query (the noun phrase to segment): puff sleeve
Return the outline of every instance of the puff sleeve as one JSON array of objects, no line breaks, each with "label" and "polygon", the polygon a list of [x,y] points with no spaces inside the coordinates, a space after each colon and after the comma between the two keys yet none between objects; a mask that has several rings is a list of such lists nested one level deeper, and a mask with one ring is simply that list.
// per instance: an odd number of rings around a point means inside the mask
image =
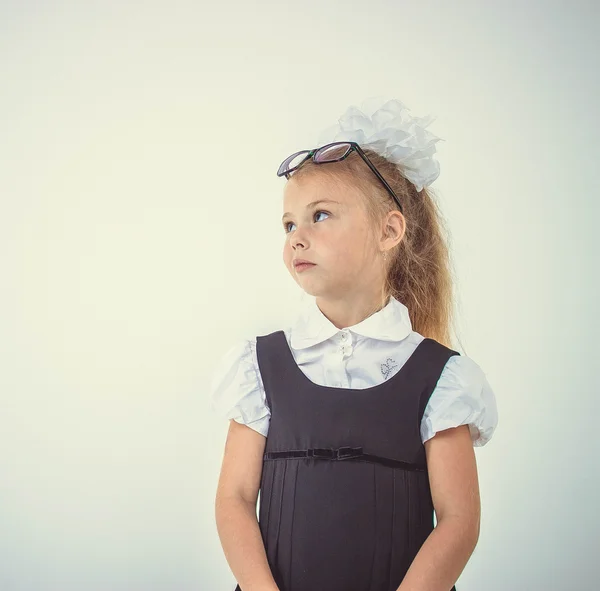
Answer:
[{"label": "puff sleeve", "polygon": [[270,410],[267,405],[264,389],[260,375],[256,353],[256,339],[244,339],[235,343],[219,360],[213,372],[210,388],[210,407],[212,412],[223,418],[232,419],[241,424],[245,424],[266,437],[270,420]]},{"label": "puff sleeve", "polygon": [[490,440],[496,428],[498,421],[497,407],[494,393],[483,371],[475,361],[465,355],[455,355],[448,360],[425,409],[420,429],[423,443],[440,431],[462,425],[468,425],[474,447],[481,447]]}]

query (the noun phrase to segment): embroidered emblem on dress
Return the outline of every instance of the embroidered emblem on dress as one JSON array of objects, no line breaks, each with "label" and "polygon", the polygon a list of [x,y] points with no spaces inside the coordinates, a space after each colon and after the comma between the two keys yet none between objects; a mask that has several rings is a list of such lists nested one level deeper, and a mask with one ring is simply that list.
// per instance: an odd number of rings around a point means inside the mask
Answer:
[{"label": "embroidered emblem on dress", "polygon": [[386,379],[387,379],[390,373],[394,367],[397,367],[397,365],[393,359],[389,358],[387,358],[386,362],[382,364],[381,365],[381,369],[382,373]]}]

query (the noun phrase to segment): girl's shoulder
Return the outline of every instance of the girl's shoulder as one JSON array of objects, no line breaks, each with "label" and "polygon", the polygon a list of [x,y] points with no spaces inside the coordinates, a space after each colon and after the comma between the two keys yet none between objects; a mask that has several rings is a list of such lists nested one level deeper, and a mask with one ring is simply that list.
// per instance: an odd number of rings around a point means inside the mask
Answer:
[{"label": "girl's shoulder", "polygon": [[[223,351],[217,361],[212,375],[211,390],[214,392],[222,388],[227,384],[232,382],[236,378],[243,378],[247,381],[251,380],[254,381],[253,374],[258,386],[262,385],[258,363],[257,352],[257,341],[259,336],[267,336],[275,331],[262,335],[256,335],[241,337],[236,340],[227,348]],[[280,331],[284,332],[286,339],[289,343],[291,335],[291,327],[285,327]]]},{"label": "girl's shoulder", "polygon": [[[456,348],[445,345],[434,339],[430,338],[450,351],[458,353],[449,357],[441,376],[446,380],[463,383],[463,385],[469,383],[473,384],[478,383],[480,384],[486,381],[486,376],[481,366],[471,357],[461,352]],[[413,330],[405,341],[412,343],[412,347],[418,346],[426,337],[419,333]]]},{"label": "girl's shoulder", "polygon": [[213,370],[209,390],[209,396],[211,411],[220,417],[247,425],[267,437],[270,414],[259,369],[256,349],[257,343],[257,336],[250,336],[237,339],[224,351],[218,359]]},{"label": "girl's shoulder", "polygon": [[469,355],[459,354],[450,357],[444,367],[426,408],[421,426],[424,440],[431,437],[438,431],[466,424],[469,425],[473,445],[477,447],[485,445],[491,438],[498,424],[498,413],[495,393],[482,367]]}]

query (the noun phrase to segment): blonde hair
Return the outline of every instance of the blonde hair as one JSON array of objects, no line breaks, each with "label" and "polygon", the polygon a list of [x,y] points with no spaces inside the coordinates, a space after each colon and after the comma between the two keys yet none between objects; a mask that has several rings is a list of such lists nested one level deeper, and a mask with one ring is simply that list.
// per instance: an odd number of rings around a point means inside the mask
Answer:
[{"label": "blonde hair", "polygon": [[[402,239],[388,254],[385,273],[386,277],[382,290],[385,300],[391,295],[407,306],[414,331],[433,339],[449,347],[454,348],[451,336],[453,325],[453,272],[449,252],[447,226],[429,188],[425,187],[421,192],[401,174],[398,166],[371,150],[363,148],[364,152],[388,183],[400,201],[406,222],[406,230]],[[349,157],[336,163],[316,164],[310,158],[290,178],[299,180],[307,174],[323,174],[325,179],[349,183],[365,196],[365,210],[372,229],[379,228],[386,215],[393,210],[398,210],[397,204],[375,175],[357,153],[353,152]]]}]

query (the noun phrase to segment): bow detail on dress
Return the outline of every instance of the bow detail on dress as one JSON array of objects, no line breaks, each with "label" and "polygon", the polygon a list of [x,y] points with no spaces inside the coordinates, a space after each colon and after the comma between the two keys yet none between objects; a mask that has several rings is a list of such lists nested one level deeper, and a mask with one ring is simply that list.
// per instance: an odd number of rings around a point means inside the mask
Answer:
[{"label": "bow detail on dress", "polygon": [[363,447],[347,447],[333,448],[309,448],[307,451],[307,457],[311,457],[334,460],[341,460],[361,457],[363,454]]}]

